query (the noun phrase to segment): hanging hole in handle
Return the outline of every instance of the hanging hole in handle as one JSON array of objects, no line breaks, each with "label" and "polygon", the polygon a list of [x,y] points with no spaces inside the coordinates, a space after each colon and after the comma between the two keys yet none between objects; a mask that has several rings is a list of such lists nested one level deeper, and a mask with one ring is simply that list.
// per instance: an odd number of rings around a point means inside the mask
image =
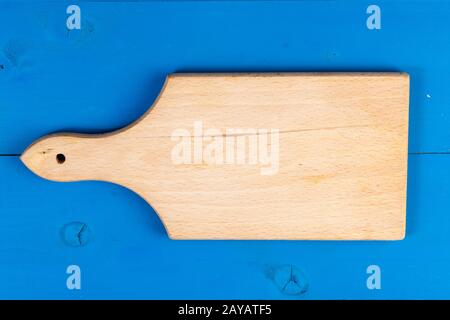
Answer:
[{"label": "hanging hole in handle", "polygon": [[63,154],[60,153],[56,155],[56,159],[59,164],[63,164],[64,163],[66,159],[64,154]]}]

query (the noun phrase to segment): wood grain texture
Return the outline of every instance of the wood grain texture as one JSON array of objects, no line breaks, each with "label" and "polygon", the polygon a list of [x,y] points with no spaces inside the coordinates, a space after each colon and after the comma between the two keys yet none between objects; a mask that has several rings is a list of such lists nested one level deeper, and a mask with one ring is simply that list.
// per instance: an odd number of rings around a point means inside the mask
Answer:
[{"label": "wood grain texture", "polygon": [[[405,233],[409,87],[409,76],[401,73],[297,73],[269,74],[177,74],[169,76],[159,97],[150,110],[134,123],[118,131],[100,135],[58,134],[45,137],[32,144],[21,157],[27,167],[42,177],[57,181],[100,180],[120,184],[136,192],[152,206],[160,217],[170,237],[176,239],[380,239],[393,240],[402,239]],[[172,156],[180,128],[193,133],[187,138],[193,145],[198,137],[208,142],[216,138],[233,139],[241,135],[250,141],[251,137],[259,139],[262,133],[226,134],[228,129],[278,130],[278,160],[276,173],[261,175],[262,164],[245,162],[221,163],[200,162],[175,164]],[[195,123],[201,123],[204,131],[197,137],[195,133]],[[56,154],[65,154],[65,163],[57,163]],[[269,138],[269,148],[275,146]],[[239,154],[239,144],[233,148]]]}]

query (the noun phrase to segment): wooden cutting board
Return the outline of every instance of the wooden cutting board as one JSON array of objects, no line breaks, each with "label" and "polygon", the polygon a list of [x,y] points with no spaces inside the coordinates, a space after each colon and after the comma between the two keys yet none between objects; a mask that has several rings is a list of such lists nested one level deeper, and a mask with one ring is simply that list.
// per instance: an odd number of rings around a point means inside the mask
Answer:
[{"label": "wooden cutting board", "polygon": [[396,240],[405,238],[409,77],[403,73],[269,73],[264,74],[175,74],[169,76],[159,97],[147,113],[126,128],[107,134],[91,135],[63,133],[46,136],[31,145],[21,157],[26,166],[41,177],[57,181],[100,180],[113,182],[133,190],[146,200],[157,211],[171,239],[377,239]]}]

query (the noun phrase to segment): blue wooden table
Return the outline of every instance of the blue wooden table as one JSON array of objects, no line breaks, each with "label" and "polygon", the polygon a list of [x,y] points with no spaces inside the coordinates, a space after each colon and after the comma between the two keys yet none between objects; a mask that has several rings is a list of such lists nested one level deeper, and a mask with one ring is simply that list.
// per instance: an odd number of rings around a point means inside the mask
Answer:
[{"label": "blue wooden table", "polygon": [[[450,23],[450,3],[434,1],[376,1],[381,13],[381,29],[368,29],[366,8],[373,3],[361,1],[151,2],[76,2],[81,11],[81,30],[68,30],[66,9],[72,2],[0,2],[0,298],[47,298],[70,299],[106,298],[213,299],[335,299],[450,298]],[[392,242],[352,241],[170,241],[151,206],[130,191],[116,185],[100,182],[56,183],[39,178],[25,168],[18,156],[33,140],[54,131],[105,132],[124,126],[143,114],[155,99],[168,73],[190,72],[267,71],[407,71],[411,77],[407,232],[405,240]],[[81,273],[81,289],[68,290],[66,269],[71,265],[79,266]],[[381,273],[381,289],[368,290],[366,269],[371,265],[379,266]]]}]

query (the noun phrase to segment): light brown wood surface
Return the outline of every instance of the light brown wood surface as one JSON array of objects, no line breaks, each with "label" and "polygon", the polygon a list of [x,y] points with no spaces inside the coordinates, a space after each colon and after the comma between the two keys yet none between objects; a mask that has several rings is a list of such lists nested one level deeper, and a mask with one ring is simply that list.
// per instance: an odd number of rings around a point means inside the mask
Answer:
[{"label": "light brown wood surface", "polygon": [[[269,73],[265,74],[175,74],[169,76],[159,97],[150,110],[134,123],[118,131],[100,135],[56,134],[45,137],[32,144],[21,157],[26,166],[41,177],[57,181],[100,180],[116,183],[135,191],[155,209],[172,239],[380,239],[395,240],[405,238],[409,77],[402,73]],[[221,163],[221,157],[214,158],[215,162],[194,160],[190,163],[177,163],[172,154],[181,141],[190,141],[194,151],[195,139],[203,140],[203,147],[211,142],[236,141],[233,150],[248,158],[228,158],[229,163]],[[264,129],[270,132],[266,146],[278,156],[277,167],[272,160],[272,169],[264,172],[269,166],[259,158],[249,161],[251,141],[263,141]],[[205,130],[198,135],[193,128],[200,122]],[[228,129],[252,129],[231,134]],[[57,154],[64,154],[65,162],[57,161]],[[182,140],[181,133],[187,131],[192,134]],[[246,141],[246,145],[237,144],[238,137]],[[278,140],[271,140],[276,134],[278,129]]]}]

